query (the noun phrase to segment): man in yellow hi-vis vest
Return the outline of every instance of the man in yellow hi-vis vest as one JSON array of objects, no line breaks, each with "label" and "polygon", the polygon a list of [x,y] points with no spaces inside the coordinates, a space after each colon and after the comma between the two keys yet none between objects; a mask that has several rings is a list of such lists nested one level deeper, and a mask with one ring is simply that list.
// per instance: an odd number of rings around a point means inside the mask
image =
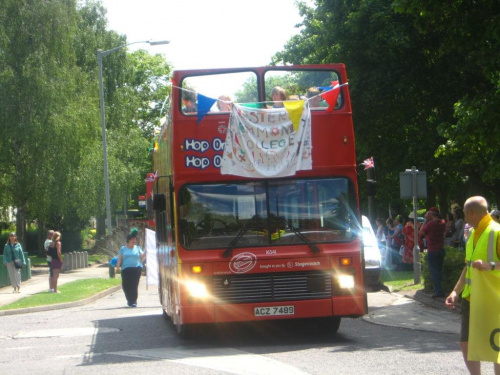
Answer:
[{"label": "man in yellow hi-vis vest", "polygon": [[462,320],[460,340],[460,345],[466,365],[472,375],[481,374],[481,361],[494,362],[495,375],[500,375],[500,234],[500,225],[494,221],[488,213],[488,207],[485,198],[478,196],[468,198],[464,205],[465,221],[473,227],[466,245],[466,265],[457,283],[445,302],[449,308],[454,308],[460,292],[462,292]]}]

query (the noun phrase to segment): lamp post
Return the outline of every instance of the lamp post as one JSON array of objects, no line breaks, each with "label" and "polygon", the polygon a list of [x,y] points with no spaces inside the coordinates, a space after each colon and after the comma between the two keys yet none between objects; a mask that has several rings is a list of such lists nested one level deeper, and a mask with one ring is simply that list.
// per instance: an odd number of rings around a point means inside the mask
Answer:
[{"label": "lamp post", "polygon": [[102,67],[102,61],[103,57],[122,48],[126,47],[133,44],[143,43],[147,43],[152,46],[168,44],[170,41],[155,41],[149,40],[145,41],[133,42],[104,51],[100,50],[97,50],[98,69],[99,87],[100,109],[102,133],[103,153],[104,172],[105,188],[106,210],[106,223],[108,234],[111,234],[112,230],[110,201],[109,182],[107,152],[106,130],[105,123],[104,93],[103,90]]}]

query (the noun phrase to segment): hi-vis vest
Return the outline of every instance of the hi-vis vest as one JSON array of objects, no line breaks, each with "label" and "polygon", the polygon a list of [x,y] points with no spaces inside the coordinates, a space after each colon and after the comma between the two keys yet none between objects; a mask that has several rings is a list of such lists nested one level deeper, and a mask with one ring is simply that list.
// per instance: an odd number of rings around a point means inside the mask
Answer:
[{"label": "hi-vis vest", "polygon": [[[470,232],[466,247],[466,254],[467,268],[465,280],[465,287],[462,293],[462,298],[466,298],[470,296],[471,284],[472,284],[471,273],[471,265],[476,260],[482,259],[483,261],[494,262],[499,262],[500,260],[498,256],[496,247],[500,226],[492,221],[484,230],[474,247],[474,229]],[[500,274],[500,270],[496,270],[490,272],[492,272]]]}]

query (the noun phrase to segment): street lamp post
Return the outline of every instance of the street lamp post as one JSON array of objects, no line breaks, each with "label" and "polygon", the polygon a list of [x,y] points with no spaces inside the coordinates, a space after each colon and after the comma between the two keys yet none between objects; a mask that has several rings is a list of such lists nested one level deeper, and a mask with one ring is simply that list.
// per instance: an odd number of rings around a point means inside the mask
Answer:
[{"label": "street lamp post", "polygon": [[143,43],[147,43],[152,46],[168,44],[170,41],[154,41],[151,40],[147,41],[142,41],[130,43],[104,51],[97,49],[98,71],[99,87],[100,109],[101,124],[102,132],[103,154],[104,172],[105,188],[106,210],[106,225],[108,234],[112,233],[111,211],[110,202],[109,179],[108,169],[107,152],[106,130],[105,121],[104,94],[103,89],[102,66],[102,61],[103,57],[122,48],[126,47],[133,44]]}]

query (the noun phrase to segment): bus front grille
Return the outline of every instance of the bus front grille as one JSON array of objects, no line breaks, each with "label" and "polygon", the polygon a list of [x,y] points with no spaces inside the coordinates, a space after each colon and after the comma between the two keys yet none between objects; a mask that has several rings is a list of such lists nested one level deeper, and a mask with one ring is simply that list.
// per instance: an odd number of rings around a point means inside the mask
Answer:
[{"label": "bus front grille", "polygon": [[328,298],[332,297],[331,274],[321,271],[307,271],[305,272],[275,273],[269,274],[229,275],[213,276],[213,284],[212,293],[217,303],[246,303],[295,300],[320,299]]}]

